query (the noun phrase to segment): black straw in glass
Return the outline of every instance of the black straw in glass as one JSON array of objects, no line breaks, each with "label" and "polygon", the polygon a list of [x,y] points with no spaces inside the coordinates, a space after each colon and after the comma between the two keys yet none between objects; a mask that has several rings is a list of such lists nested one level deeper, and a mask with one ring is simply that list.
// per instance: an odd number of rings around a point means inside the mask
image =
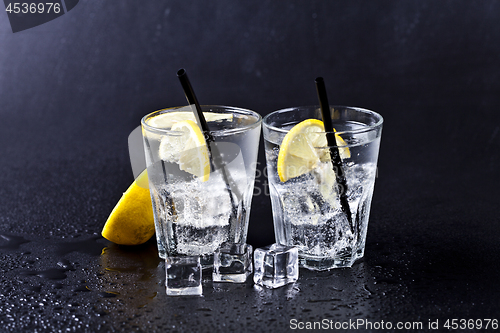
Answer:
[{"label": "black straw in glass", "polygon": [[345,174],[343,171],[342,162],[335,137],[331,118],[330,107],[328,100],[324,81],[322,77],[315,78],[315,80],[318,97],[319,99],[321,112],[325,129],[327,141],[330,151],[332,165],[336,175],[336,179],[338,186],[338,190],[340,197],[341,208],[346,215],[352,231],[354,234],[354,226],[352,222],[352,218],[347,196],[347,184]]},{"label": "black straw in glass", "polygon": [[211,135],[209,130],[208,125],[204,116],[200,105],[198,101],[191,85],[185,69],[182,68],[178,70],[177,75],[179,79],[189,104],[191,105],[195,104],[196,112],[193,113],[195,117],[202,130],[209,140],[213,139]]},{"label": "black straw in glass", "polygon": [[197,99],[189,80],[185,69],[182,68],[178,70],[177,75],[180,81],[189,104],[191,105],[195,105],[194,115],[204,134],[206,140],[211,166],[213,171],[220,169],[223,179],[224,179],[231,203],[233,216],[236,217],[236,207],[233,196],[233,189],[237,198],[241,197],[236,186],[231,187],[231,184],[234,184],[223,163],[221,155],[215,144],[211,146],[210,142],[214,142],[214,138],[209,130],[208,125],[204,116],[200,105]]}]

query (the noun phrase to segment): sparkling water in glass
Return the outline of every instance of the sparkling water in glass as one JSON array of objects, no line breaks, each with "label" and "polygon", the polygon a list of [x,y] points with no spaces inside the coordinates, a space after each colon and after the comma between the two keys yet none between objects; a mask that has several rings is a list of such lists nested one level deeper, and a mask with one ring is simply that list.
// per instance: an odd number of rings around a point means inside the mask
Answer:
[{"label": "sparkling water in glass", "polygon": [[[201,106],[205,115],[216,115],[217,120],[210,122],[210,117],[206,116],[209,129],[214,140],[209,144],[211,163],[209,176],[207,181],[181,169],[179,163],[173,162],[168,158],[161,157],[159,152],[164,138],[168,137],[170,142],[176,142],[181,136],[178,131],[171,131],[171,125],[155,121],[155,117],[162,117],[166,114],[186,112],[186,108],[174,108],[157,111],[144,117],[141,121],[150,189],[154,213],[159,256],[195,255],[200,256],[203,268],[213,267],[213,252],[224,242],[245,243],[246,241],[251,202],[253,193],[261,124],[261,116],[253,111],[233,107],[221,106]],[[175,150],[176,146],[172,144],[172,151],[178,154]],[[187,107],[188,113],[192,113],[191,108]]]},{"label": "sparkling water in glass", "polygon": [[[336,149],[350,149],[349,157],[344,156],[340,168],[333,165],[330,158],[319,160],[306,173],[282,182],[278,174],[278,157],[283,139],[295,125],[307,119],[322,119],[319,107],[312,106],[285,109],[274,112],[266,116],[263,121],[263,128],[269,185],[272,206],[276,241],[280,244],[299,247],[299,262],[302,267],[314,270],[325,270],[341,267],[349,267],[358,259],[363,257],[370,209],[377,169],[377,162],[383,119],[379,114],[368,110],[351,107],[332,106],[331,110],[333,126],[339,136],[345,141],[345,145]],[[345,175],[347,188],[340,186],[337,181],[337,172]],[[342,208],[341,195],[345,195],[349,208],[349,214]],[[313,147],[319,157],[329,147]],[[317,136],[327,133],[312,133]]]}]

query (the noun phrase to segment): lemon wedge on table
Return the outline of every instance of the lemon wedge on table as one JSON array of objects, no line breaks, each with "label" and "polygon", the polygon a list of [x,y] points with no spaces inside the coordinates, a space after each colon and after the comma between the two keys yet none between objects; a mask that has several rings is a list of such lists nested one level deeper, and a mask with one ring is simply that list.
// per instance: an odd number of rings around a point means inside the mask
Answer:
[{"label": "lemon wedge on table", "polygon": [[161,159],[165,161],[179,164],[180,169],[194,175],[204,182],[209,179],[210,169],[210,163],[207,145],[203,134],[198,125],[193,120],[186,120],[174,123],[171,129],[172,132],[178,132],[178,135],[166,135],[161,138],[159,149],[159,155]]},{"label": "lemon wedge on table", "polygon": [[[323,122],[316,119],[307,119],[294,126],[285,136],[280,146],[277,165],[277,169],[280,180],[283,182],[309,172],[315,168],[321,162],[329,161],[330,157],[326,136]],[[342,159],[350,158],[350,151],[348,147],[339,148],[339,152]],[[339,147],[348,145],[338,134],[335,134],[336,142]],[[324,147],[326,149],[317,149]]]},{"label": "lemon wedge on table", "polygon": [[155,231],[154,218],[149,189],[138,186],[137,183],[141,181],[147,182],[147,169],[141,173],[141,174],[130,186],[120,199],[112,211],[105,224],[101,233],[104,238],[117,244],[124,245],[138,245],[147,242],[153,235]]}]

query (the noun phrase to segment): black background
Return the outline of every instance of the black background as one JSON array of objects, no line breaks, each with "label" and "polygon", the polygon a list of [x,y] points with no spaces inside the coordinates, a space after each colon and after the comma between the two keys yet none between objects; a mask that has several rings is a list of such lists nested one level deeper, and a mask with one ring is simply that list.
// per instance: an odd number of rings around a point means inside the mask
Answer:
[{"label": "black background", "polygon": [[[212,329],[287,330],[291,317],[306,321],[328,318],[340,321],[365,317],[374,321],[437,320],[442,324],[449,318],[500,318],[499,301],[500,229],[498,225],[500,146],[500,1],[272,1],[250,2],[222,1],[81,1],[71,11],[48,23],[13,34],[6,12],[0,14],[0,227],[3,268],[0,306],[5,330],[72,328],[89,331],[162,329],[195,330]],[[116,247],[99,237],[104,222],[123,192],[133,180],[126,139],[145,114],[161,108],[187,104],[175,72],[186,67],[201,104],[220,104],[249,108],[263,115],[284,107],[317,104],[314,77],[324,76],[331,104],[358,106],[380,112],[385,119],[376,185],[367,240],[365,261],[352,268],[317,275],[301,271],[303,282],[274,291],[229,286],[209,288],[203,299],[166,299],[160,282],[145,282],[133,274],[147,272],[160,281],[162,264],[154,259],[154,243],[135,249]],[[262,142],[258,175],[249,228],[248,242],[256,247],[274,242],[270,202],[266,192]],[[106,290],[116,290],[106,269],[123,260],[138,269],[121,274],[128,279],[112,298]],[[133,284],[159,291],[144,310],[129,294]],[[52,268],[67,276],[55,280],[41,274]],[[106,259],[99,255],[105,245],[117,256]],[[60,252],[71,244],[77,244],[73,251]]]}]

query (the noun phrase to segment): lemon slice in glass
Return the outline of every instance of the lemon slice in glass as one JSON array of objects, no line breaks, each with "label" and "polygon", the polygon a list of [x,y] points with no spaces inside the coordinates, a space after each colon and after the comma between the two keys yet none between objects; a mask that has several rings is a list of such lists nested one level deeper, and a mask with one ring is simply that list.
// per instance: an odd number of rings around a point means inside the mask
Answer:
[{"label": "lemon slice in glass", "polygon": [[179,164],[180,169],[194,175],[204,182],[209,179],[210,167],[209,155],[207,145],[203,134],[198,125],[193,120],[184,120],[175,123],[171,128],[172,134],[163,136],[160,142],[159,151],[159,157],[165,161]]},{"label": "lemon slice in glass", "polygon": [[[294,126],[286,135],[281,144],[278,157],[277,169],[280,180],[284,182],[288,180],[302,175],[309,172],[317,167],[320,162],[325,162],[331,160],[324,128],[323,122],[316,119],[307,119]],[[342,159],[350,158],[350,151],[348,147],[339,148],[339,152]],[[339,147],[348,145],[337,133],[335,136],[337,144]]]},{"label": "lemon slice in glass", "polygon": [[[181,121],[188,120],[195,121],[195,117],[192,111],[174,111],[162,113],[153,117],[148,120],[148,125],[156,128],[169,129],[176,123]],[[234,114],[227,113],[203,112],[204,117],[207,122],[217,122],[226,120],[231,122]]]}]

